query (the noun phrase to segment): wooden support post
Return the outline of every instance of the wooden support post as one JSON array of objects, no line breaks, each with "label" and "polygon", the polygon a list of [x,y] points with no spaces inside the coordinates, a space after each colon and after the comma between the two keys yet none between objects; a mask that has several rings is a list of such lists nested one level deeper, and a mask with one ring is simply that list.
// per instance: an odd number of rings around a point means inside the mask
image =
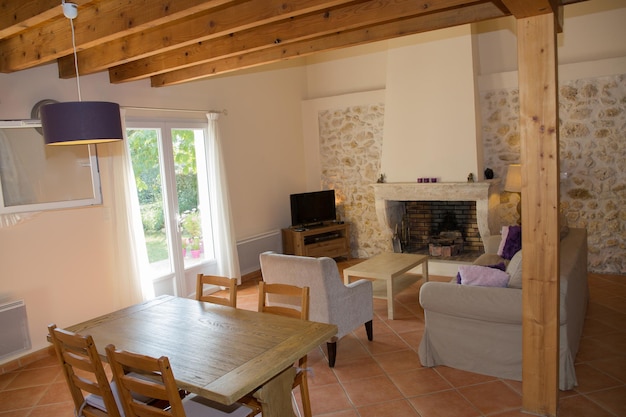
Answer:
[{"label": "wooden support post", "polygon": [[522,183],[523,313],[523,363],[522,368],[523,390],[523,409],[531,413],[556,417],[558,402],[559,358],[559,149],[558,90],[555,15],[550,13],[518,19],[518,49]]}]

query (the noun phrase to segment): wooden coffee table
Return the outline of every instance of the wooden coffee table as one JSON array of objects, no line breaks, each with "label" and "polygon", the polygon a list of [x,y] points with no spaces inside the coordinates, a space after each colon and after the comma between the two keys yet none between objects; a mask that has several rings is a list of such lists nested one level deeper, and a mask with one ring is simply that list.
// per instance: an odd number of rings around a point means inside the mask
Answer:
[{"label": "wooden coffee table", "polygon": [[377,280],[382,280],[386,282],[386,296],[388,307],[388,319],[394,319],[394,297],[397,292],[397,285],[400,280],[407,275],[407,272],[421,264],[422,266],[422,277],[428,282],[428,256],[402,253],[392,253],[390,252],[377,255],[365,261],[343,270],[344,278],[344,282],[346,285],[350,283],[350,277],[354,277],[367,278]]}]

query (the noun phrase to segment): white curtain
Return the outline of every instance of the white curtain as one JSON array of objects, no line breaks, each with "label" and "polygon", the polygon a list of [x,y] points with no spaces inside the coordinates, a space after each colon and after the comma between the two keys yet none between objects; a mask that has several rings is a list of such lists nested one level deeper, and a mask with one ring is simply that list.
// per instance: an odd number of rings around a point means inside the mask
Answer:
[{"label": "white curtain", "polygon": [[115,230],[117,242],[116,249],[116,264],[117,270],[115,282],[122,306],[127,305],[154,298],[154,289],[151,281],[141,280],[148,275],[140,272],[147,270],[149,264],[142,225],[138,198],[125,128],[125,110],[121,109],[121,116],[124,135],[124,140],[106,145],[112,154],[112,164],[111,180],[113,190],[111,197],[115,218]]},{"label": "white curtain", "polygon": [[208,123],[208,134],[206,139],[206,154],[209,177],[209,188],[215,252],[219,275],[238,278],[239,282],[241,276],[231,211],[225,168],[223,161],[221,149],[221,141],[218,122],[219,114],[215,113],[207,113]]}]

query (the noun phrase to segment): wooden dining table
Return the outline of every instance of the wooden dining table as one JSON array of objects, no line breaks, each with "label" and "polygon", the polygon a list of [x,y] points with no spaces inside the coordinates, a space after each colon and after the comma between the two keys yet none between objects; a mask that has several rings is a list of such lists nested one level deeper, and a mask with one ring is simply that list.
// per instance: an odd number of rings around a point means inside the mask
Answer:
[{"label": "wooden dining table", "polygon": [[224,306],[171,296],[161,296],[66,328],[70,331],[92,336],[102,359],[106,360],[105,347],[111,343],[117,348],[155,357],[165,356],[169,358],[176,381],[180,388],[229,406],[245,395],[253,392],[262,404],[264,417],[295,417],[291,401],[291,391],[295,371],[293,367],[294,362],[337,333],[337,326]]}]

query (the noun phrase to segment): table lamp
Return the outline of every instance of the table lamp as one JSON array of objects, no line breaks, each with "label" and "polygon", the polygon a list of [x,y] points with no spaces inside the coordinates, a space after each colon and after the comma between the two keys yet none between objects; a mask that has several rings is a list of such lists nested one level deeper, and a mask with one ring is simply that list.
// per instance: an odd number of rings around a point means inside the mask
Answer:
[{"label": "table lamp", "polygon": [[504,189],[506,192],[519,193],[519,200],[517,206],[517,210],[519,217],[519,224],[521,224],[521,164],[512,164],[508,166]]}]

